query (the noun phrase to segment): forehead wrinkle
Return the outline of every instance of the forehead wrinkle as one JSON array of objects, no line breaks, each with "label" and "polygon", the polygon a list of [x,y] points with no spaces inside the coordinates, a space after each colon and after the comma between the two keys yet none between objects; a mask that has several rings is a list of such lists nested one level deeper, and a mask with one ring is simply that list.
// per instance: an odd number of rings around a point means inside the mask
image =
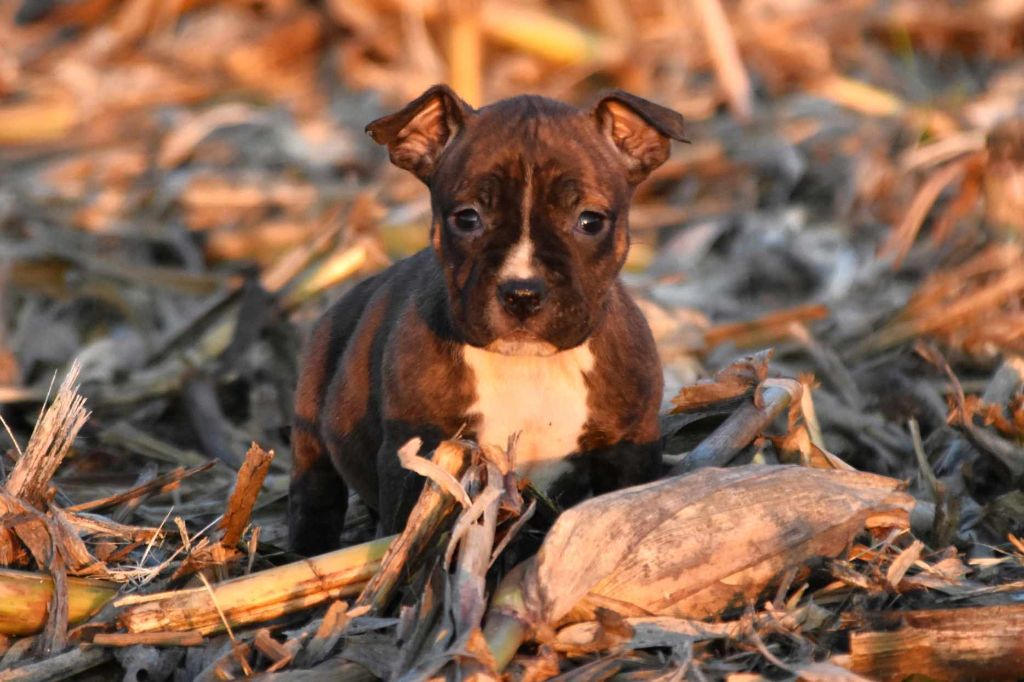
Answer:
[{"label": "forehead wrinkle", "polygon": [[[515,159],[504,158],[491,163],[478,173],[472,172],[467,172],[460,174],[458,180],[452,189],[452,193],[458,201],[470,202],[477,201],[490,209],[507,200],[509,189],[518,183],[518,179],[514,171]],[[473,168],[475,159],[471,156],[463,165],[465,169]]]},{"label": "forehead wrinkle", "polygon": [[559,159],[552,158],[542,166],[542,173],[536,182],[540,195],[546,203],[566,208],[570,208],[576,205],[591,204],[595,207],[609,208],[616,203],[616,196],[609,191],[607,184],[599,181],[597,172],[592,164],[570,155],[559,154]]},{"label": "forehead wrinkle", "polygon": [[581,192],[582,182],[579,174],[575,170],[565,171],[556,168],[539,182],[538,193],[543,197],[543,201],[548,204],[567,208],[578,202]]}]

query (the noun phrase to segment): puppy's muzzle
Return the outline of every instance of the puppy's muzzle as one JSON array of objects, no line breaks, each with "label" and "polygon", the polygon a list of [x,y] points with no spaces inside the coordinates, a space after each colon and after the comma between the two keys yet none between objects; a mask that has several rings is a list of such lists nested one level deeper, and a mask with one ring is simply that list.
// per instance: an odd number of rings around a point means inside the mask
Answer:
[{"label": "puppy's muzzle", "polygon": [[547,292],[545,285],[541,279],[531,278],[533,279],[516,279],[505,281],[498,286],[497,296],[504,309],[522,322],[537,314],[543,307]]}]

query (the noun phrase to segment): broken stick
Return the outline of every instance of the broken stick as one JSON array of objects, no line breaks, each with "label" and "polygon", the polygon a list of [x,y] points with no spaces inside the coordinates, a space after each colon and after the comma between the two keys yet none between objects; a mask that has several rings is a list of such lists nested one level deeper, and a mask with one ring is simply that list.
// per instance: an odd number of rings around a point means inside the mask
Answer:
[{"label": "broken stick", "polygon": [[248,523],[259,492],[274,456],[273,451],[267,452],[254,442],[250,446],[244,462],[237,475],[234,489],[229,499],[226,513],[220,524],[224,532],[220,544],[226,548],[233,548],[238,544]]}]

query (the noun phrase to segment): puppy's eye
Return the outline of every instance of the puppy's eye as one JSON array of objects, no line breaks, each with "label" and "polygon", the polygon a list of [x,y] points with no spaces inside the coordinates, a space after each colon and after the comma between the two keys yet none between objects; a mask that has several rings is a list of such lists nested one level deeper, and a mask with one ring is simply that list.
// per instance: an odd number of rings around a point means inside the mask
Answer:
[{"label": "puppy's eye", "polygon": [[481,217],[477,211],[470,208],[466,208],[458,211],[450,217],[450,224],[455,231],[464,234],[471,234],[481,229],[483,224]]},{"label": "puppy's eye", "polygon": [[606,224],[606,217],[599,213],[592,211],[584,211],[579,216],[575,228],[577,231],[588,236],[596,236],[602,232]]}]

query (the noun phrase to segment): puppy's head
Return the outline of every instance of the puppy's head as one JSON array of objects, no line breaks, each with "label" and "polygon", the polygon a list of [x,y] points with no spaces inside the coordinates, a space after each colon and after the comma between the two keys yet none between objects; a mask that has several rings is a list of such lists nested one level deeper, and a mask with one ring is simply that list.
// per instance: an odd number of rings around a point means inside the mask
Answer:
[{"label": "puppy's head", "polygon": [[670,139],[683,140],[683,120],[680,114],[624,92],[614,92],[600,99],[590,112],[538,96],[518,96],[475,110],[444,85],[434,86],[399,112],[374,121],[366,128],[375,141],[387,145],[393,163],[416,174],[430,188],[433,213],[431,237],[447,280],[452,318],[468,344],[507,354],[547,354],[581,345],[604,316],[609,291],[626,258],[629,245],[628,212],[633,188],[669,157]]}]

